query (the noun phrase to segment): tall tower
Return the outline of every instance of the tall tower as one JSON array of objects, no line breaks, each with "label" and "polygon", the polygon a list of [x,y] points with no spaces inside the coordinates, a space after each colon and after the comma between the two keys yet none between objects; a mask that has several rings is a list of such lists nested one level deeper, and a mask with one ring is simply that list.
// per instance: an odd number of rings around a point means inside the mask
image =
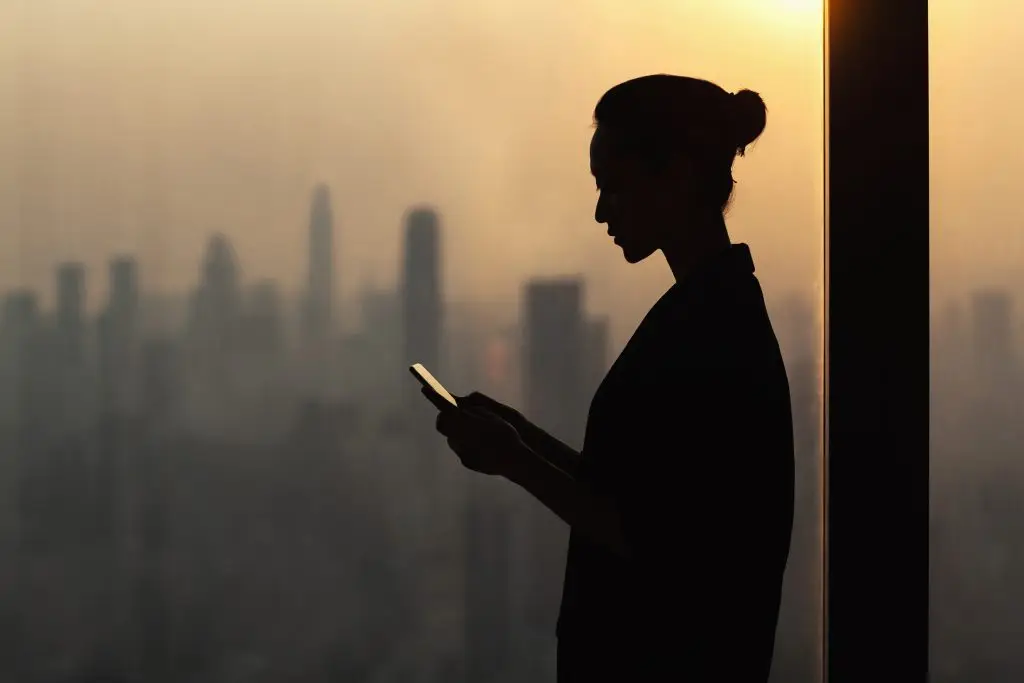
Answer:
[{"label": "tall tower", "polygon": [[591,372],[587,362],[592,354],[588,338],[588,329],[583,307],[584,287],[581,278],[566,277],[530,281],[526,287],[523,305],[524,327],[524,371],[525,409],[528,415],[560,439],[579,448],[586,412],[588,376]]},{"label": "tall tower", "polygon": [[77,431],[85,426],[86,406],[93,404],[82,392],[85,385],[85,335],[84,308],[85,268],[82,263],[62,263],[57,269],[57,295],[53,350],[54,354],[51,370],[55,373],[53,404],[53,429],[59,432],[64,430]]},{"label": "tall tower", "polygon": [[99,334],[100,358],[101,408],[107,414],[124,415],[129,412],[135,412],[139,407],[136,394],[137,367],[136,363],[139,297],[137,264],[132,257],[117,257],[111,261],[109,269],[109,296],[107,305],[101,316]]},{"label": "tall tower", "polygon": [[[464,569],[461,500],[462,489],[456,486],[457,466],[434,430],[431,407],[419,394],[417,384],[402,367],[394,369],[405,374],[402,380],[412,421],[410,446],[419,465],[420,495],[425,532],[418,540],[418,580],[423,609],[429,616],[424,632],[431,633],[428,658],[444,671],[437,680],[450,680],[457,676],[446,668],[462,661],[465,646],[463,573]],[[428,206],[411,209],[405,219],[404,252],[401,279],[402,365],[420,362],[443,380],[445,376],[441,363],[442,296],[440,270],[439,219],[436,211]]]},{"label": "tall tower", "polygon": [[402,281],[403,360],[406,365],[416,362],[423,363],[432,373],[444,372],[439,366],[441,361],[442,307],[439,219],[435,210],[424,206],[410,211],[406,219]]},{"label": "tall tower", "polygon": [[242,295],[239,270],[235,254],[226,236],[216,233],[209,240],[203,260],[199,287],[194,297],[191,323],[195,336],[202,341],[203,352],[212,355],[223,355],[233,346],[237,323],[242,307]]},{"label": "tall tower", "polygon": [[221,234],[213,234],[209,240],[202,261],[199,284],[192,297],[186,352],[186,398],[181,404],[184,419],[194,428],[216,431],[223,428],[237,412],[238,350],[243,306],[239,267],[236,256],[227,237]]},{"label": "tall tower", "polygon": [[334,292],[334,254],[333,217],[329,188],[323,183],[314,188],[310,213],[309,236],[308,283],[306,318],[306,331],[309,341],[315,345],[321,345],[329,339],[332,332],[332,311]]},{"label": "tall tower", "polygon": [[138,270],[136,261],[132,257],[123,256],[113,259],[110,265],[110,309],[123,316],[129,316],[134,318],[137,314],[139,298],[138,281]]},{"label": "tall tower", "polygon": [[57,270],[57,302],[56,321],[62,363],[79,363],[83,359],[84,331],[83,315],[84,307],[85,267],[80,263],[75,262],[61,264]]},{"label": "tall tower", "polygon": [[[527,416],[556,437],[577,448],[581,442],[588,402],[589,376],[593,374],[588,365],[596,365],[601,336],[597,329],[592,331],[593,339],[588,340],[588,331],[584,313],[584,283],[579,277],[533,280],[526,285],[522,309],[524,333],[523,359],[525,411]],[[523,601],[525,622],[534,629],[550,628],[557,618],[568,537],[567,529],[550,512],[538,506],[531,506],[522,516],[526,546],[520,554],[525,558],[524,568],[526,591]]]}]

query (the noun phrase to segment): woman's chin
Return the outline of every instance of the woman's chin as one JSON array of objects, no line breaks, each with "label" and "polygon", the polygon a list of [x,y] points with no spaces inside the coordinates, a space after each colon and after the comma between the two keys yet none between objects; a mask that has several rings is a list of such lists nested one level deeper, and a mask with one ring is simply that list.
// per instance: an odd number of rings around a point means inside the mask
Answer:
[{"label": "woman's chin", "polygon": [[622,250],[624,259],[629,263],[632,264],[638,263],[644,260],[653,253],[653,250],[642,249],[637,249],[628,244],[618,244]]}]

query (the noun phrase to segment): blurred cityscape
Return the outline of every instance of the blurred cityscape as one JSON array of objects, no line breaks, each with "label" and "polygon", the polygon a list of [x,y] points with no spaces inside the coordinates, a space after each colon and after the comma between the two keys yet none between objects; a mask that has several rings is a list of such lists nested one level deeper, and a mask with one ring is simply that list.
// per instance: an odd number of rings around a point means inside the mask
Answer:
[{"label": "blurred cityscape", "polygon": [[[0,680],[21,681],[295,681],[493,682],[554,680],[554,630],[568,533],[560,521],[509,483],[466,473],[433,430],[433,412],[406,367],[421,361],[457,394],[478,389],[517,407],[542,426],[578,448],[590,396],[612,360],[607,318],[587,310],[586,283],[578,276],[536,278],[522,284],[519,320],[497,319],[484,304],[448,302],[441,277],[444,236],[441,213],[430,206],[410,207],[405,218],[399,283],[341,296],[336,284],[335,231],[329,188],[320,185],[312,192],[308,237],[308,285],[299,300],[288,300],[274,281],[244,280],[228,235],[211,235],[191,295],[179,298],[145,289],[145,274],[131,254],[110,258],[106,300],[96,312],[86,310],[86,291],[98,279],[77,262],[55,263],[56,305],[46,308],[29,289],[5,293],[0,324],[0,553]],[[791,376],[798,447],[798,513],[773,677],[780,681],[816,681],[820,613],[818,481],[820,406],[816,307],[812,301],[790,296],[770,306]],[[1007,300],[978,299],[982,339],[1002,339],[999,353],[1009,353]],[[967,414],[960,404],[944,405],[952,424],[963,424]],[[345,306],[355,308],[355,325],[341,325]],[[1001,378],[1002,358],[991,361],[991,381]],[[971,413],[991,422],[996,414],[987,407]]]},{"label": "blurred cityscape", "polygon": [[[1024,619],[1020,606],[1024,600],[1020,579],[1024,574],[1024,522],[1016,507],[1024,497],[1024,462],[1019,458],[1024,447],[1024,377],[1021,372],[1017,331],[1021,322],[1014,310],[1014,293],[1009,289],[979,289],[963,300],[938,301],[932,315],[931,506],[931,617],[932,681],[1018,681],[1024,674],[1024,655],[1019,646]],[[882,462],[878,475],[885,476]]]}]

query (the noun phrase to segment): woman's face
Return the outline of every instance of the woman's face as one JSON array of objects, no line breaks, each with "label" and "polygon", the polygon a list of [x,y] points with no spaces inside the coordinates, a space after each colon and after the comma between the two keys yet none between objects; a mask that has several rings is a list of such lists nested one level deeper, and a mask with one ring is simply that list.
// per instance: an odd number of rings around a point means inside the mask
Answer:
[{"label": "woman's face", "polygon": [[613,146],[615,132],[599,125],[590,144],[590,164],[599,194],[595,211],[595,221],[607,225],[608,234],[621,249],[627,262],[636,263],[645,259],[679,234],[685,227],[687,212],[687,190],[690,186],[685,165],[677,161],[669,164],[664,170],[654,171],[644,166],[638,159],[616,153]]}]

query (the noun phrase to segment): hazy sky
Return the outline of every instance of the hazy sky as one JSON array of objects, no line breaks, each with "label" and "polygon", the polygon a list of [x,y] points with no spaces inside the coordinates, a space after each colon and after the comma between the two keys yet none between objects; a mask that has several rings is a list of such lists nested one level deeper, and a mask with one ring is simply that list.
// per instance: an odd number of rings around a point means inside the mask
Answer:
[{"label": "hazy sky", "polygon": [[[182,289],[195,283],[202,247],[212,231],[224,231],[233,242],[246,278],[272,277],[294,291],[304,278],[309,193],[318,180],[331,184],[337,222],[337,259],[342,289],[349,294],[364,281],[392,284],[398,261],[402,214],[411,203],[434,203],[443,214],[446,284],[452,296],[514,303],[520,281],[529,274],[586,273],[592,308],[622,313],[631,324],[670,280],[660,258],[629,268],[592,217],[595,192],[586,161],[592,109],[601,92],[623,79],[655,71],[708,77],[731,90],[747,87],[760,91],[770,107],[767,132],[734,169],[739,184],[729,222],[734,238],[752,243],[763,282],[771,292],[813,291],[821,272],[822,195],[822,32],[820,3],[812,0],[518,0],[514,3],[459,0],[9,0],[0,5],[0,288],[30,283],[51,297],[53,264],[69,257],[88,262],[93,302],[105,292],[105,261],[113,252],[137,252],[149,288]],[[996,3],[932,2],[936,38],[933,111],[936,260],[947,281],[1010,276],[1022,243],[1014,227],[1020,204],[1012,199],[1021,167],[1008,137],[1022,119],[1007,95],[1022,78],[1011,56],[1018,40],[1006,15],[959,7]],[[993,234],[1007,242],[993,250]]]}]

